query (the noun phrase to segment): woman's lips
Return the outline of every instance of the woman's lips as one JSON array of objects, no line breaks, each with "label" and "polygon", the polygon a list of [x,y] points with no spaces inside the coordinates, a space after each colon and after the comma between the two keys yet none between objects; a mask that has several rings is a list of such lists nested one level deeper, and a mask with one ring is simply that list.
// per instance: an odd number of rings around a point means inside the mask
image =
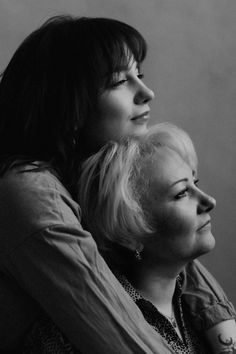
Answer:
[{"label": "woman's lips", "polygon": [[204,230],[202,229],[207,229],[211,227],[211,220],[209,220],[206,222],[201,226],[197,229],[197,231]]},{"label": "woman's lips", "polygon": [[150,117],[150,112],[148,111],[145,112],[132,118],[131,117],[131,121],[135,121],[135,123],[140,124],[142,124],[147,123]]}]

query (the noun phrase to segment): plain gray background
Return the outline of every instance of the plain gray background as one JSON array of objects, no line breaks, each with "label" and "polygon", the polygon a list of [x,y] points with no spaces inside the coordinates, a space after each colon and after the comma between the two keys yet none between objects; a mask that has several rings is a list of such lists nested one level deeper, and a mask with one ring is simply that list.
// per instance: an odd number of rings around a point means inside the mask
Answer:
[{"label": "plain gray background", "polygon": [[152,104],[152,122],[161,121],[170,121],[180,126],[189,132],[195,144],[199,158],[200,186],[216,198],[217,206],[213,214],[213,230],[216,240],[215,250],[210,254],[200,259],[216,277],[236,306],[236,289],[235,285],[236,259],[235,255],[236,247],[235,235],[236,223],[235,207],[236,197],[236,143],[235,139],[236,129],[235,115],[236,111],[236,0],[230,0],[78,0],[0,0],[0,72],[4,69],[17,47],[26,36],[50,16],[66,13],[77,15],[112,17],[127,22],[137,28],[145,37],[149,45],[148,57],[144,66],[146,83],[155,91],[156,97]]}]

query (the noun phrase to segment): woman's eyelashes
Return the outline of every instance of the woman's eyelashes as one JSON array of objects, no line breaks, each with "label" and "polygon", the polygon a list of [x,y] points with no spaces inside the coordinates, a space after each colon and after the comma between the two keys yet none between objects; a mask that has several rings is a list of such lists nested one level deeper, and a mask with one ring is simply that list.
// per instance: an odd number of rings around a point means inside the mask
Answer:
[{"label": "woman's eyelashes", "polygon": [[138,73],[137,77],[141,80],[144,78],[144,74],[142,73]]},{"label": "woman's eyelashes", "polygon": [[[175,199],[177,199],[177,200],[182,198],[188,196],[189,192],[190,194],[191,188],[192,187],[187,186],[175,195]],[[195,179],[193,182],[196,188],[197,187],[198,189],[199,180],[200,179]]]},{"label": "woman's eyelashes", "polygon": [[[124,84],[132,79],[133,75],[127,74],[126,75],[122,77],[123,76],[118,75],[118,77],[114,77],[112,80],[110,87],[113,88],[114,88],[124,85]],[[137,73],[135,76],[140,80],[142,80],[144,78],[144,74],[142,73]]]},{"label": "woman's eyelashes", "polygon": [[194,182],[194,184],[197,188],[199,184],[199,179],[195,179]]},{"label": "woman's eyelashes", "polygon": [[114,88],[122,85],[129,80],[126,78],[125,78],[114,82],[112,82],[111,87]]},{"label": "woman's eyelashes", "polygon": [[177,199],[177,200],[187,196],[189,191],[189,188],[187,187],[185,188],[179,192],[177,192],[179,193],[175,195],[175,199]]}]

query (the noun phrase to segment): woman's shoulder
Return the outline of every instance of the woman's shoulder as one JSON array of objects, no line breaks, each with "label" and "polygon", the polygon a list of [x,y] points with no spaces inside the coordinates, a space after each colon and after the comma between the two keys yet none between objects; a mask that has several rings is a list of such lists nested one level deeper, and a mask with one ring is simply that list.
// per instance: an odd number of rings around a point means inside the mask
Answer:
[{"label": "woman's shoulder", "polygon": [[54,225],[67,224],[80,224],[80,208],[77,202],[73,199],[68,191],[63,185],[55,173],[46,168],[41,169],[34,165],[30,165],[18,166],[7,171],[0,179],[0,217],[1,233],[12,239],[13,235],[18,235],[18,240],[27,237],[40,230]]},{"label": "woman's shoulder", "polygon": [[[21,198],[22,202],[25,199],[29,201],[32,199],[36,203],[39,197],[40,201],[43,198],[51,200],[53,195],[57,194],[61,194],[70,197],[69,193],[60,181],[56,174],[51,171],[53,170],[46,167],[41,167],[36,163],[31,164],[17,165],[10,169],[1,176],[0,181],[0,193],[2,198],[8,198],[15,203],[16,198]],[[14,196],[13,200],[12,200],[11,196]]]},{"label": "woman's shoulder", "polygon": [[66,190],[61,183],[56,173],[53,172],[53,169],[48,166],[43,166],[40,162],[36,162],[25,164],[22,163],[16,164],[8,169],[0,178],[0,187],[2,190],[2,187],[7,188],[8,192],[12,190],[18,190],[19,188],[24,190],[33,190],[42,189],[45,187],[55,187],[62,190],[66,191]]}]

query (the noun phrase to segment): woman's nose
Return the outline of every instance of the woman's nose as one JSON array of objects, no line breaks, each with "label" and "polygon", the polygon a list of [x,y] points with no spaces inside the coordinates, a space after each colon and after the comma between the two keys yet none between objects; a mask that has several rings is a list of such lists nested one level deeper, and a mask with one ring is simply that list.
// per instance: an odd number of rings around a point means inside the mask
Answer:
[{"label": "woman's nose", "polygon": [[206,212],[210,212],[214,207],[215,209],[216,204],[216,200],[214,198],[203,192],[202,193],[199,199],[199,204],[198,211],[199,213]]},{"label": "woman's nose", "polygon": [[140,80],[134,99],[135,104],[142,104],[147,103],[152,100],[155,96],[154,92],[149,88],[141,81]]}]

